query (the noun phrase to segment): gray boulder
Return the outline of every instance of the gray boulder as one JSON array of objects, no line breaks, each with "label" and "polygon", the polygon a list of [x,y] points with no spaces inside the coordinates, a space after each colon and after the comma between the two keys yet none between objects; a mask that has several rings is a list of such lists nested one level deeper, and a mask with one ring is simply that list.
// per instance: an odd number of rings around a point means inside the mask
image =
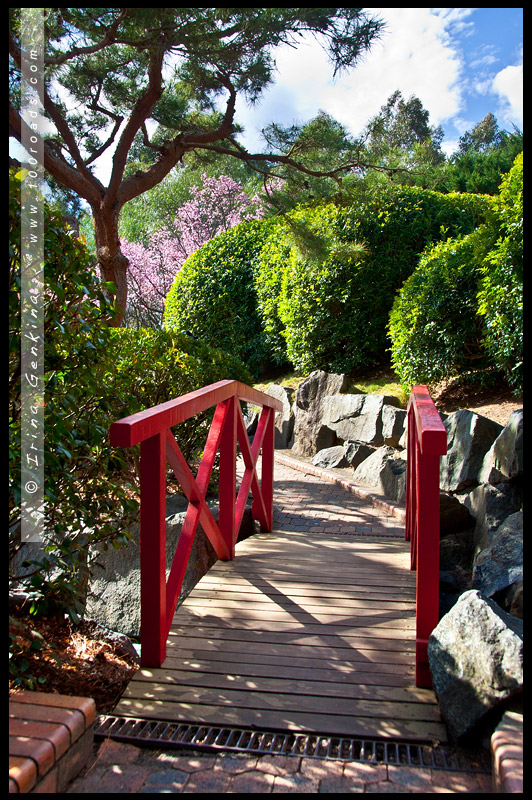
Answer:
[{"label": "gray boulder", "polygon": [[497,484],[507,480],[521,477],[523,472],[523,409],[511,413],[508,423],[493,444],[484,459],[479,475],[479,483],[489,482]]},{"label": "gray boulder", "polygon": [[344,392],[349,388],[349,382],[345,375],[328,373],[318,370],[311,373],[298,387],[295,398],[294,411],[295,416],[294,421],[293,437],[291,442],[292,450],[295,455],[312,456],[322,449],[330,447],[336,444],[336,437],[333,431],[323,424],[323,401],[325,397]]},{"label": "gray boulder", "polygon": [[405,431],[407,413],[404,409],[398,408],[387,403],[384,403],[382,413],[382,433],[384,444],[387,446],[398,447]]},{"label": "gray boulder", "polygon": [[341,445],[337,445],[332,447],[320,450],[311,460],[311,464],[324,468],[340,468],[348,466],[348,462],[345,455],[344,447]]},{"label": "gray boulder", "polygon": [[367,485],[399,503],[404,503],[406,498],[406,460],[397,457],[397,451],[390,447],[379,447],[355,469],[353,477],[354,481]]},{"label": "gray boulder", "polygon": [[503,429],[501,425],[487,418],[465,409],[461,409],[448,416],[443,422],[448,434],[448,445],[447,454],[441,458],[440,467],[440,488],[446,491],[460,491],[466,488],[476,486],[480,481],[479,476],[485,456]]},{"label": "gray boulder", "polygon": [[474,560],[473,567],[473,588],[477,589],[488,597],[492,597],[497,593],[505,590],[512,585],[523,581],[523,512],[516,512],[506,518],[493,534],[489,545],[478,553]]},{"label": "gray boulder", "polygon": [[[335,433],[338,439],[345,441],[358,441],[378,447],[384,445],[383,426],[383,410],[386,405],[399,407],[399,400],[393,396],[344,394],[340,396],[326,398],[323,405],[322,422]],[[400,433],[396,440],[400,441]]]},{"label": "gray boulder", "polygon": [[508,516],[520,510],[521,506],[521,499],[520,492],[508,482],[495,485],[489,484],[483,484],[477,487],[465,497],[464,502],[476,521],[473,533],[473,541],[477,553],[489,545],[496,530]]},{"label": "gray boulder", "polygon": [[272,384],[266,389],[266,394],[274,397],[282,402],[283,408],[281,412],[277,412],[275,416],[275,448],[280,449],[286,449],[292,437],[294,425],[294,415],[292,407],[292,402],[293,390],[281,386],[276,384]]},{"label": "gray boulder", "polygon": [[375,448],[372,447],[361,442],[356,442],[346,441],[343,445],[344,454],[348,465],[355,469],[361,464],[363,460],[375,452]]},{"label": "gray boulder", "polygon": [[523,682],[523,644],[522,621],[512,617],[475,589],[462,594],[458,601],[440,621],[429,638],[428,655],[433,684],[443,716],[453,739],[458,740],[475,729],[490,713],[497,709],[503,710],[509,700],[522,692]]},{"label": "gray boulder", "polygon": [[475,520],[467,506],[456,497],[440,491],[440,536],[444,537],[473,527],[475,523]]}]

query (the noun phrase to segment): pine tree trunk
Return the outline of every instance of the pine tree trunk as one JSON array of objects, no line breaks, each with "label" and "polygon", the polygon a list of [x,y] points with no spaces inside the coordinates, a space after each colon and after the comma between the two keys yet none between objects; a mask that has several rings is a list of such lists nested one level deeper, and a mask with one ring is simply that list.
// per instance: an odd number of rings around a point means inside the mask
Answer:
[{"label": "pine tree trunk", "polygon": [[112,281],[116,287],[116,293],[106,291],[107,296],[112,298],[119,309],[115,319],[109,323],[112,327],[121,327],[127,304],[127,270],[129,262],[127,258],[121,251],[118,233],[118,213],[115,209],[103,208],[93,209],[96,243],[96,249],[102,282]]}]

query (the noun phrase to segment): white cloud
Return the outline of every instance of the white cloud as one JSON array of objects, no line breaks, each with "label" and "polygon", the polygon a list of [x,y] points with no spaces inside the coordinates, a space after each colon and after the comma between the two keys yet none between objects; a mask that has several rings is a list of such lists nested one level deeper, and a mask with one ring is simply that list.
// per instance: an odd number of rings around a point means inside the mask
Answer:
[{"label": "white cloud", "polygon": [[405,98],[416,95],[429,112],[431,124],[437,125],[457,114],[463,106],[461,81],[462,63],[460,52],[452,45],[448,30],[462,24],[473,9],[437,9],[438,14],[427,8],[399,8],[373,9],[364,10],[386,21],[386,30],[355,69],[341,75],[333,83],[331,66],[325,53],[310,36],[296,49],[285,47],[276,51],[277,68],[276,85],[266,92],[260,105],[252,112],[241,104],[237,108],[237,117],[247,129],[247,143],[251,150],[259,146],[255,131],[272,120],[287,124],[309,120],[322,108],[343,124],[355,135],[361,132],[371,117],[376,114],[395,90],[400,90]]},{"label": "white cloud", "polygon": [[500,97],[501,104],[498,110],[499,117],[507,123],[513,123],[522,128],[523,122],[523,67],[522,66],[507,66],[496,75],[493,81],[492,86],[493,91]]}]

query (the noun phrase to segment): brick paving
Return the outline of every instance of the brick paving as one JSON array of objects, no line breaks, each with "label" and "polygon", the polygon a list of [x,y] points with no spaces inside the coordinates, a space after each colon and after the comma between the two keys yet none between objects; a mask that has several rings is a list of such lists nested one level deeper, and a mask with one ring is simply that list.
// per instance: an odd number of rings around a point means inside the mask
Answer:
[{"label": "brick paving", "polygon": [[66,793],[339,793],[383,792],[388,793],[436,792],[455,793],[492,793],[491,776],[480,773],[456,772],[414,767],[335,761],[292,756],[254,756],[226,753],[212,755],[194,752],[151,750],[106,739],[99,747],[95,759],[70,786]]},{"label": "brick paving", "polygon": [[283,456],[278,456],[275,463],[274,513],[274,530],[301,532],[321,532],[335,534],[368,534],[374,536],[384,536],[404,539],[404,522],[399,518],[386,513],[366,500],[338,485],[325,480],[319,475],[325,471],[316,469],[311,472],[312,467],[301,460],[298,470],[284,462]]},{"label": "brick paving", "polygon": [[[94,758],[69,787],[68,793],[369,793],[492,793],[491,776],[479,773],[329,760],[295,756],[220,753],[208,754],[186,750],[162,751],[106,740],[95,746]],[[274,529],[288,531],[322,531],[337,534],[355,533],[391,537],[404,537],[404,523],[340,486],[326,482],[319,475],[302,472],[276,460],[275,468]]]}]

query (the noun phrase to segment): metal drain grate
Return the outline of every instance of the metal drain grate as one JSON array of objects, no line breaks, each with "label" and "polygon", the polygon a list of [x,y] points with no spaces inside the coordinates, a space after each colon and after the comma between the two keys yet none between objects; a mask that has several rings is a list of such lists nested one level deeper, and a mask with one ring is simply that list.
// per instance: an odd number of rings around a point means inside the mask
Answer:
[{"label": "metal drain grate", "polygon": [[389,740],[363,739],[301,733],[292,733],[209,726],[161,721],[149,721],[133,718],[102,715],[98,718],[95,730],[95,738],[107,738],[140,746],[151,746],[163,749],[184,748],[206,751],[226,751],[249,754],[301,756],[319,759],[331,759],[379,764],[427,767],[441,770],[491,772],[491,767],[488,755],[483,753],[467,754],[453,748],[437,747],[425,744]]}]

